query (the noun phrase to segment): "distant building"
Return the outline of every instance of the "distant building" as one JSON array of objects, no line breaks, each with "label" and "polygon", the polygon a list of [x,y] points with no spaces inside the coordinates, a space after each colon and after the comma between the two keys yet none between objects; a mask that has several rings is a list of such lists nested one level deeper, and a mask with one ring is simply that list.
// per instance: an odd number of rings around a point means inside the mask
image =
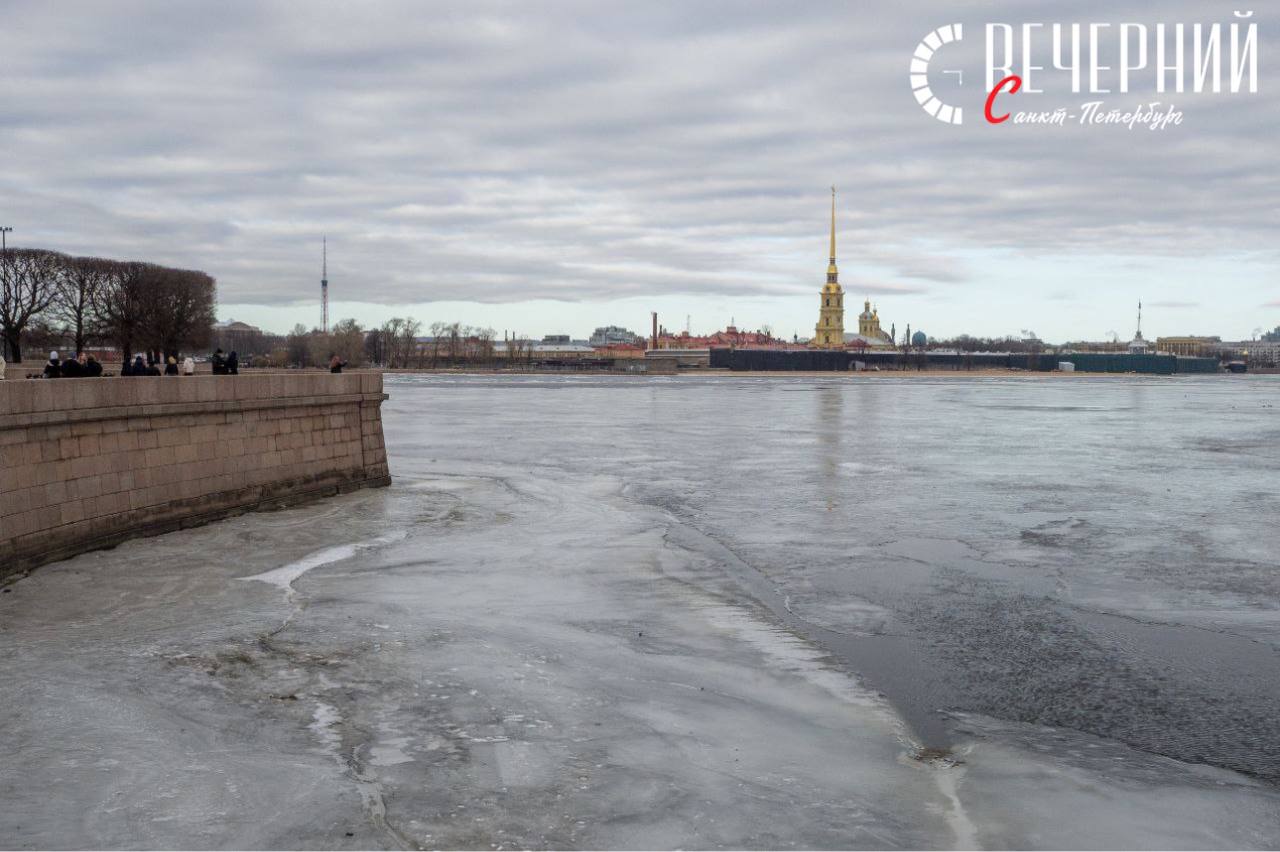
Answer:
[{"label": "distant building", "polygon": [[542,340],[542,344],[559,345],[566,345],[570,343],[571,339],[570,335],[545,335]]},{"label": "distant building", "polygon": [[1157,338],[1156,345],[1156,351],[1187,357],[1201,357],[1212,356],[1216,354],[1216,346],[1221,343],[1221,338],[1217,336],[1166,336]]},{"label": "distant building", "polygon": [[700,350],[714,347],[721,348],[804,348],[776,338],[766,331],[743,331],[730,324],[722,331],[716,331],[709,335],[691,335],[687,330],[674,335],[663,329],[659,333],[657,350]]},{"label": "distant building", "polygon": [[236,334],[258,334],[262,333],[261,329],[243,322],[231,320],[223,322],[215,323],[215,329],[221,333]]},{"label": "distant building", "polygon": [[857,334],[846,334],[844,338],[846,347],[861,349],[889,349],[894,347],[894,340],[890,334],[881,329],[878,311],[867,299],[864,303],[864,310],[859,316],[859,330]]},{"label": "distant building", "polygon": [[596,355],[596,350],[590,346],[576,345],[568,341],[568,335],[563,342],[538,342],[519,340],[497,341],[493,343],[494,356],[498,358],[508,358],[526,356],[541,358],[555,357],[572,358],[590,357]]},{"label": "distant building", "polygon": [[260,354],[265,355],[284,345],[284,337],[266,332],[259,328],[243,322],[230,320],[214,324],[212,348],[220,348],[227,352],[235,351],[240,356]]},{"label": "distant building", "polygon": [[629,330],[617,326],[597,327],[589,340],[590,346],[597,347],[620,345],[632,345],[643,344],[643,340],[640,336]]},{"label": "distant building", "polygon": [[1280,365],[1280,341],[1255,340],[1244,344],[1247,362],[1251,365],[1272,367]]},{"label": "distant building", "polygon": [[925,347],[928,343],[927,335],[923,332],[918,330],[910,337],[911,345],[917,347]]},{"label": "distant building", "polygon": [[1220,342],[1214,345],[1214,351],[1209,354],[1226,359],[1242,360],[1251,366],[1266,367],[1272,367],[1280,365],[1280,341],[1250,340],[1248,341]]}]

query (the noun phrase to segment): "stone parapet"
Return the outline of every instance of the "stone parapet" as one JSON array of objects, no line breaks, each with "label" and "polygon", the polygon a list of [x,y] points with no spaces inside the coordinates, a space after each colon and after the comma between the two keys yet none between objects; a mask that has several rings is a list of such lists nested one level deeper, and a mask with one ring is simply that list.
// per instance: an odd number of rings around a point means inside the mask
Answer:
[{"label": "stone parapet", "polygon": [[0,382],[0,578],[87,550],[114,545],[129,538],[193,526],[255,508],[285,505],[364,487],[390,484],[381,420],[382,382],[381,373],[299,373],[222,376],[101,378]]}]

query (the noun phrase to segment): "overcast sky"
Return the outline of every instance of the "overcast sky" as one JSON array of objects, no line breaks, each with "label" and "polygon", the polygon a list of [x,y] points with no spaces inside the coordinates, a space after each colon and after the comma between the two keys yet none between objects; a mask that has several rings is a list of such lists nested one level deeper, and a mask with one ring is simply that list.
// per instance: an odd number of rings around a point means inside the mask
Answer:
[{"label": "overcast sky", "polygon": [[[1238,338],[1279,324],[1280,103],[1269,60],[1278,14],[1260,8],[1260,93],[1162,96],[1184,112],[1183,125],[1160,131],[1106,127],[989,126],[981,120],[983,22],[1232,22],[1237,3],[692,2],[550,3],[4,3],[0,13],[0,224],[12,225],[11,243],[201,268],[219,280],[220,315],[283,331],[297,322],[319,324],[320,238],[329,237],[332,315],[374,323],[396,314],[577,338],[606,323],[644,329],[654,308],[669,327],[769,326],[786,337],[811,335],[826,267],[829,185],[837,185],[841,279],[853,307],[869,296],[900,333],[907,323],[934,335],[1036,332],[1050,340],[1130,337],[1141,298],[1147,334],[1198,333]],[[967,38],[934,59],[930,82],[968,110],[964,126],[948,126],[925,115],[912,96],[906,70],[916,44],[930,29],[965,21]],[[1025,103],[1072,109],[1093,98],[1122,108],[1159,98],[1147,80],[1126,96],[1050,92]],[[939,71],[962,69],[961,86]]]}]

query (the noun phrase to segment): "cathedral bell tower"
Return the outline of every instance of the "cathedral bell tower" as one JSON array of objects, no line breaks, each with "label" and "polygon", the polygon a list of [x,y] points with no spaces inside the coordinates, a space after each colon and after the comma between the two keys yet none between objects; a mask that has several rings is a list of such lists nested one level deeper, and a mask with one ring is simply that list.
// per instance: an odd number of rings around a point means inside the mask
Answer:
[{"label": "cathedral bell tower", "polygon": [[832,186],[831,226],[829,263],[826,282],[821,291],[820,313],[812,345],[818,348],[829,349],[839,349],[844,347],[843,304],[843,291],[838,282],[838,272],[836,264],[835,199],[835,188]]}]

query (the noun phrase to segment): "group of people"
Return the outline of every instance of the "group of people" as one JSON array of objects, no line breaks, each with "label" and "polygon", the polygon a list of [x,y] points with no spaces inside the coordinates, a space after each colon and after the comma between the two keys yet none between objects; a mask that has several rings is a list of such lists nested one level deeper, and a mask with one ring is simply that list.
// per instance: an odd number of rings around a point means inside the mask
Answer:
[{"label": "group of people", "polygon": [[211,360],[212,373],[218,375],[238,375],[238,370],[239,362],[237,353],[233,351],[226,356],[219,347],[214,353]]},{"label": "group of people", "polygon": [[183,360],[180,365],[175,356],[169,356],[164,363],[164,370],[160,370],[160,363],[155,361],[147,362],[142,355],[136,355],[132,363],[126,362],[121,367],[120,376],[127,376],[194,375],[195,369],[194,360],[189,356]]},{"label": "group of people", "polygon": [[[168,356],[164,362],[159,362],[140,354],[135,356],[132,362],[125,360],[120,371],[120,376],[158,376],[195,375],[195,362],[189,355],[180,362],[173,356]],[[57,351],[52,351],[42,373],[42,378],[70,378],[99,377],[103,375],[103,365],[92,355],[81,352],[74,358],[60,359]],[[219,347],[212,355],[212,374],[227,375],[239,375],[239,359],[235,350],[226,355]],[[333,353],[328,364],[331,373],[339,374],[348,363]],[[0,380],[4,380],[6,363],[0,353]]]},{"label": "group of people", "polygon": [[68,378],[97,377],[103,374],[102,365],[92,356],[81,352],[74,358],[60,360],[56,351],[51,351],[49,361],[45,366],[43,373],[43,378]]},{"label": "group of people", "polygon": [[[98,377],[103,375],[103,367],[94,356],[81,352],[75,358],[59,359],[58,351],[52,351],[42,373],[42,378],[73,378]],[[135,356],[132,362],[126,361],[121,365],[120,376],[195,375],[195,366],[193,359],[189,356],[179,363],[176,357],[168,356],[163,371],[158,363],[140,354]]]}]

